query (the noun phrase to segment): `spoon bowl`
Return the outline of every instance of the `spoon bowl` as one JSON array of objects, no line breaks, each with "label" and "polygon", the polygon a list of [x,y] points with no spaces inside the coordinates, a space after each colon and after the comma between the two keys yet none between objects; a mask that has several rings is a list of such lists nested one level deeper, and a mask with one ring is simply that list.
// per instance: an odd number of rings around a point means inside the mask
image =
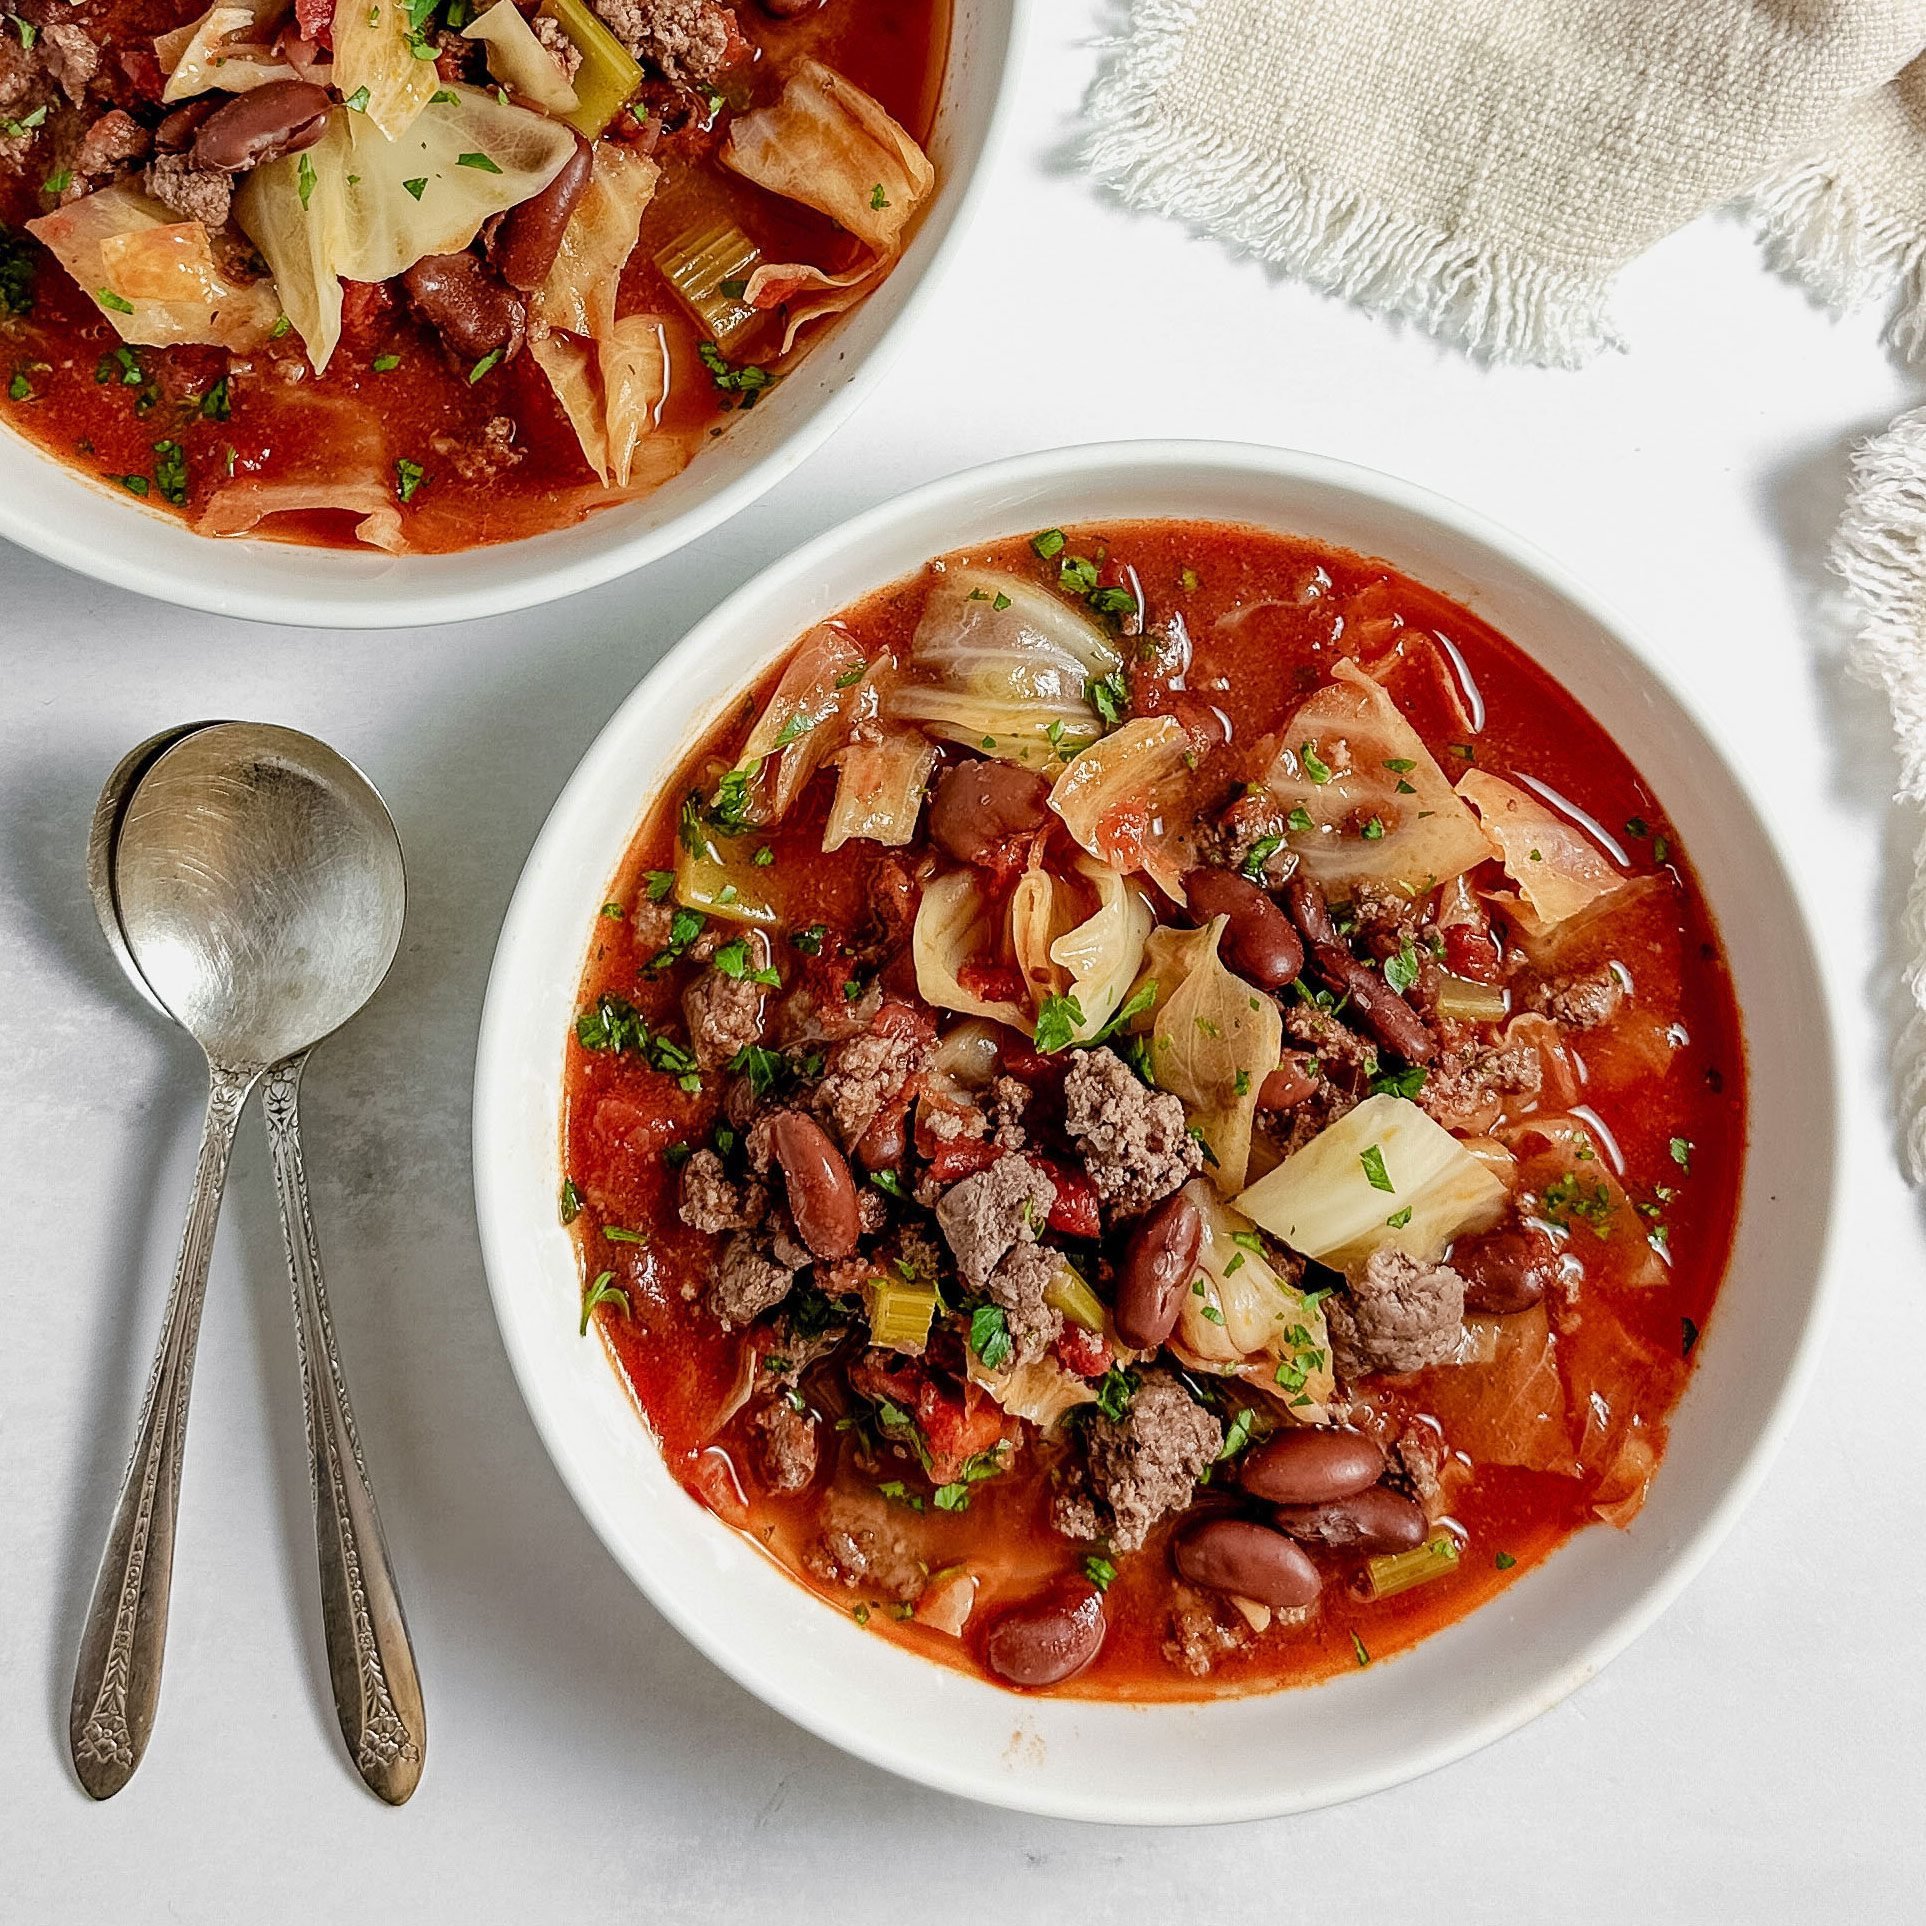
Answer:
[{"label": "spoon bowl", "polygon": [[277,725],[225,722],[192,729],[160,753],[138,779],[124,810],[110,860],[118,922],[137,972],[164,1008],[219,1062],[262,1067],[311,1047],[346,1022],[379,988],[399,947],[406,890],[401,848],[392,820],[373,787],[350,762],[314,739]]}]

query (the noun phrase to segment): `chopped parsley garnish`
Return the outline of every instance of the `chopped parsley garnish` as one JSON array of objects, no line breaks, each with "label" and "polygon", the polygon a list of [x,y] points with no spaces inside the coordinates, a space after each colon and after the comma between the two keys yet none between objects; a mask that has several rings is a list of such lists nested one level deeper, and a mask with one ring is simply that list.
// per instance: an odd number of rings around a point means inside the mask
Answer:
[{"label": "chopped parsley garnish", "polygon": [[698,344],[698,355],[718,390],[741,395],[744,409],[752,407],[775,378],[767,368],[751,364],[736,366],[727,360],[713,342],[705,339]]},{"label": "chopped parsley garnish", "polygon": [[109,288],[103,287],[97,290],[97,300],[102,307],[114,312],[124,314],[132,314],[134,310],[133,303]]},{"label": "chopped parsley garnish", "polygon": [[9,398],[17,402],[28,400],[33,397],[32,385],[26,374],[20,370],[16,370],[10,380],[8,390]]},{"label": "chopped parsley garnish", "polygon": [[985,1304],[972,1311],[970,1327],[970,1347],[987,1369],[1000,1369],[1012,1357],[1014,1348],[1008,1329],[1006,1313],[1001,1307]]},{"label": "chopped parsley garnish", "polygon": [[1103,1416],[1113,1422],[1120,1421],[1126,1412],[1136,1391],[1138,1382],[1136,1375],[1126,1368],[1113,1364],[1098,1382],[1096,1388],[1096,1406]]},{"label": "chopped parsley garnish", "polygon": [[625,920],[625,913],[620,903],[612,902],[605,902],[600,911],[601,917],[613,920]]},{"label": "chopped parsley garnish", "polygon": [[297,172],[297,191],[300,202],[304,210],[308,208],[318,177],[310,159],[305,152],[298,157]]},{"label": "chopped parsley garnish", "polygon": [[1608,1185],[1601,1179],[1587,1186],[1575,1172],[1567,1171],[1539,1192],[1539,1201],[1545,1215],[1553,1224],[1566,1228],[1575,1222],[1585,1223],[1600,1240],[1607,1238],[1615,1207]]},{"label": "chopped parsley garnish", "polygon": [[424,471],[420,465],[406,458],[398,458],[395,463],[397,497],[404,504],[410,502],[427,478]]},{"label": "chopped parsley garnish", "polygon": [[1395,1193],[1396,1186],[1387,1172],[1381,1147],[1373,1144],[1360,1153],[1360,1163],[1368,1182],[1374,1189],[1388,1193]]},{"label": "chopped parsley garnish", "polygon": [[1091,1039],[1093,1045],[1107,1041],[1153,1007],[1156,1001],[1158,990],[1157,982],[1153,979],[1148,981],[1129,997]]},{"label": "chopped parsley garnish", "polygon": [[633,1006],[620,997],[605,992],[591,1009],[580,1014],[576,1022],[576,1038],[581,1047],[593,1051],[619,1054],[625,1051],[642,1051],[646,1046],[649,1034],[646,1022]]},{"label": "chopped parsley garnish", "polygon": [[1299,761],[1305,775],[1312,783],[1321,786],[1329,783],[1332,779],[1333,771],[1316,753],[1315,741],[1306,741],[1299,748]]},{"label": "chopped parsley garnish", "polygon": [[673,872],[665,870],[652,870],[646,873],[645,883],[647,899],[652,903],[661,903],[667,899],[674,886]]},{"label": "chopped parsley garnish", "polygon": [[23,50],[31,50],[39,37],[39,29],[35,24],[17,16],[9,16],[9,22],[15,30]]},{"label": "chopped parsley garnish", "polygon": [[[772,967],[757,967],[752,964],[748,938],[739,937],[717,949],[711,960],[715,968],[723,975],[733,980],[746,981],[761,987],[780,987],[780,973]],[[678,916],[693,913],[678,911]]]},{"label": "chopped parsley garnish", "polygon": [[1406,758],[1388,758],[1383,760],[1383,767],[1395,774],[1402,776],[1411,772],[1416,767],[1415,760]]},{"label": "chopped parsley garnish", "polygon": [[1514,1556],[1508,1553],[1501,1551],[1494,1556],[1494,1565],[1497,1570],[1503,1571],[1512,1569],[1517,1562]]},{"label": "chopped parsley garnish", "polygon": [[1236,1071],[1233,1081],[1233,1093],[1240,1097],[1250,1094],[1251,1080],[1249,1073],[1246,1069],[1240,1068]]},{"label": "chopped parsley garnish", "polygon": [[170,439],[164,439],[152,444],[155,457],[155,479],[163,497],[172,504],[183,505],[188,498],[188,472],[185,454],[179,443]]},{"label": "chopped parsley garnish", "polygon": [[370,99],[370,90],[365,84],[360,86],[352,93],[343,98],[342,105],[351,111],[366,113]]},{"label": "chopped parsley garnish", "polygon": [[501,174],[502,170],[498,164],[484,152],[469,152],[457,155],[457,165],[496,175]]},{"label": "chopped parsley garnish", "polygon": [[1100,1592],[1106,1592],[1117,1576],[1116,1566],[1108,1559],[1096,1553],[1085,1557],[1083,1568],[1086,1579]]},{"label": "chopped parsley garnish", "polygon": [[878,1189],[899,1201],[905,1199],[906,1192],[899,1175],[894,1170],[883,1168],[869,1172],[869,1181]]},{"label": "chopped parsley garnish", "polygon": [[[34,304],[33,288],[37,263],[26,238],[0,222],[0,312],[23,315],[31,311]],[[60,192],[49,183],[49,192]]]},{"label": "chopped parsley garnish", "polygon": [[891,204],[886,196],[883,184],[879,182],[873,186],[869,198],[869,205],[873,211],[881,211],[888,208]]},{"label": "chopped parsley garnish", "polygon": [[1051,529],[1032,537],[1031,546],[1040,559],[1051,560],[1062,552],[1066,545],[1066,537],[1060,529]]},{"label": "chopped parsley garnish", "polygon": [[128,492],[140,497],[146,497],[150,491],[150,484],[146,476],[137,474],[125,474],[116,478]]},{"label": "chopped parsley garnish", "polygon": [[292,325],[290,317],[283,313],[277,317],[269,331],[269,340],[278,340],[284,337],[291,331]]},{"label": "chopped parsley garnish", "polygon": [[477,361],[466,378],[470,386],[477,384],[499,364],[505,351],[503,345],[497,345]]},{"label": "chopped parsley garnish", "polygon": [[1373,816],[1362,825],[1361,834],[1366,841],[1382,840],[1386,833],[1384,824],[1380,818]]},{"label": "chopped parsley garnish", "polygon": [[[1240,864],[1240,872],[1247,880],[1262,881],[1268,863],[1282,845],[1282,836],[1270,835],[1256,839]],[[1309,827],[1309,818],[1305,817],[1305,826]],[[1294,815],[1302,814],[1302,811],[1293,811]]]},{"label": "chopped parsley garnish", "polygon": [[1383,971],[1387,985],[1401,994],[1409,991],[1417,982],[1420,972],[1420,962],[1411,938],[1407,935],[1403,940],[1400,950],[1384,960]]},{"label": "chopped parsley garnish", "polygon": [[1415,1099],[1425,1084],[1428,1072],[1423,1066],[1414,1065],[1392,1071],[1381,1070],[1371,1078],[1369,1086],[1371,1094],[1391,1095],[1407,1099]]},{"label": "chopped parsley garnish", "polygon": [[825,924],[815,923],[801,930],[792,932],[789,940],[795,948],[810,956],[820,956],[827,931]]},{"label": "chopped parsley garnish", "polygon": [[199,404],[199,412],[202,418],[213,421],[225,421],[230,418],[231,410],[230,375],[224,374],[214,382],[202,397]]},{"label": "chopped parsley garnish", "polygon": [[1403,1229],[1409,1225],[1413,1216],[1413,1207],[1407,1206],[1385,1219],[1386,1227],[1395,1230]]},{"label": "chopped parsley garnish", "polygon": [[604,1225],[601,1233],[604,1239],[610,1242],[637,1245],[645,1245],[649,1242],[648,1233],[612,1225]]},{"label": "chopped parsley garnish", "polygon": [[1642,818],[1635,816],[1627,819],[1624,827],[1627,835],[1636,839],[1643,839],[1649,835],[1649,825]]},{"label": "chopped parsley garnish", "polygon": [[1065,555],[1059,567],[1059,586],[1067,592],[1081,597],[1088,596],[1098,586],[1098,569],[1095,563],[1084,557]]},{"label": "chopped parsley garnish", "polygon": [[427,183],[426,176],[403,180],[402,185],[405,191],[418,202],[422,199]]},{"label": "chopped parsley garnish", "polygon": [[1222,1463],[1236,1457],[1250,1442],[1256,1422],[1256,1413],[1251,1407],[1239,1408],[1226,1430],[1224,1440],[1214,1462]]},{"label": "chopped parsley garnish", "polygon": [[566,1226],[572,1223],[582,1210],[584,1201],[580,1190],[572,1178],[565,1178],[561,1187],[559,1202],[561,1223]]},{"label": "chopped parsley garnish", "polygon": [[1105,677],[1093,680],[1089,685],[1089,693],[1093,704],[1106,726],[1114,728],[1123,721],[1128,705],[1128,698],[1121,671],[1117,671]]},{"label": "chopped parsley garnish", "polygon": [[774,1090],[787,1074],[787,1062],[780,1052],[752,1043],[736,1053],[724,1067],[733,1073],[747,1075],[754,1096],[762,1097]]},{"label": "chopped parsley garnish", "polygon": [[631,1315],[630,1301],[625,1290],[614,1285],[612,1271],[604,1271],[597,1276],[585,1292],[578,1335],[586,1336],[592,1315],[603,1304],[612,1303],[618,1306],[625,1318]]},{"label": "chopped parsley garnish", "polygon": [[1067,1047],[1086,1022],[1079,1001],[1075,996],[1050,994],[1045,997],[1036,1019],[1034,1041],[1039,1052],[1046,1055],[1056,1053]]},{"label": "chopped parsley garnish", "polygon": [[1691,1157],[1694,1146],[1691,1141],[1682,1137],[1675,1136],[1670,1139],[1669,1147],[1671,1158],[1680,1169],[1689,1174]]},{"label": "chopped parsley garnish", "polygon": [[1136,596],[1128,589],[1120,586],[1108,586],[1095,589],[1086,598],[1089,605],[1099,613],[1120,616],[1134,611],[1137,606]]},{"label": "chopped parsley garnish", "polygon": [[852,1607],[852,1615],[856,1623],[860,1626],[867,1626],[871,1616],[871,1609],[867,1603],[859,1603]]},{"label": "chopped parsley garnish", "polygon": [[1353,1629],[1351,1636],[1356,1665],[1361,1669],[1370,1666],[1371,1656],[1360,1635]]}]

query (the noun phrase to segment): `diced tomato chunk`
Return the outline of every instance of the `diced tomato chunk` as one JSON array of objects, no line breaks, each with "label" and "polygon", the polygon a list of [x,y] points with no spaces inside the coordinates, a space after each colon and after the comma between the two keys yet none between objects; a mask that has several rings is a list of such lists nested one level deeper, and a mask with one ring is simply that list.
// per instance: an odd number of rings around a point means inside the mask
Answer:
[{"label": "diced tomato chunk", "polygon": [[955,1481],[969,1460],[992,1448],[1008,1434],[1006,1416],[974,1381],[965,1380],[958,1389],[951,1389],[918,1360],[880,1358],[871,1353],[850,1368],[849,1383],[859,1394],[877,1401],[885,1400],[912,1417],[927,1460],[926,1471],[936,1485]]},{"label": "diced tomato chunk", "polygon": [[1446,926],[1443,935],[1445,964],[1452,974],[1473,981],[1496,984],[1502,978],[1502,959],[1497,943],[1488,931],[1468,923],[1454,923]]},{"label": "diced tomato chunk", "polygon": [[332,26],[335,10],[335,0],[295,0],[295,16],[303,38],[322,47],[332,48]]},{"label": "diced tomato chunk", "polygon": [[959,966],[956,979],[965,990],[986,1001],[999,1001],[1021,1006],[1028,1001],[1021,973],[1012,965],[984,962],[973,958]]},{"label": "diced tomato chunk", "polygon": [[986,1168],[1004,1154],[1002,1147],[987,1139],[959,1138],[935,1146],[927,1153],[930,1177],[938,1183],[952,1183]]},{"label": "diced tomato chunk", "polygon": [[1111,1347],[1102,1334],[1086,1331],[1082,1327],[1067,1324],[1055,1343],[1057,1357],[1064,1367],[1075,1375],[1086,1378],[1098,1377],[1108,1370],[1113,1359]]},{"label": "diced tomato chunk", "polygon": [[1098,1192],[1088,1178],[1081,1173],[1072,1171],[1047,1158],[1032,1154],[1029,1160],[1048,1176],[1056,1187],[1056,1198],[1047,1216],[1048,1227],[1065,1235],[1095,1239],[1101,1232]]}]

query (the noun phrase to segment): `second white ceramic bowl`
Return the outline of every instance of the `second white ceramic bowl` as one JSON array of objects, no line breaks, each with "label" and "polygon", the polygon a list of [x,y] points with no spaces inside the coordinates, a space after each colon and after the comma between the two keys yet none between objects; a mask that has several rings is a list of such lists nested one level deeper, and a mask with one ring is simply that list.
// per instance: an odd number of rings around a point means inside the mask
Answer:
[{"label": "second white ceramic bowl", "polygon": [[467,620],[552,601],[621,575],[671,552],[743,509],[794,469],[848,418],[884,370],[892,350],[937,288],[953,243],[964,231],[1003,130],[1028,0],[954,0],[951,47],[929,147],[938,172],[938,190],[887,282],[811,350],[756,408],[662,488],[550,534],[450,555],[394,556],[241,538],[215,540],[193,534],[181,521],[50,459],[23,438],[0,428],[0,536],[97,579],[187,607],[275,623],[352,628],[387,628]]},{"label": "second white ceramic bowl", "polygon": [[[667,657],[615,715],[558,802],[529,860],[503,930],[483,1018],[475,1100],[475,1176],[484,1254],[507,1351],[537,1426],[583,1512],[637,1584],[694,1643],[750,1690],[821,1736],[901,1774],[980,1799],[1050,1814],[1129,1823],[1207,1822],[1279,1814],[1352,1797],[1432,1769],[1513,1729],[1587,1680],[1661,1611],[1702,1563],[1758,1481],[1809,1370],[1822,1303],[1839,1131],[1836,1071],[1826,991],[1798,894],[1744,783],[1644,641],[1594,597],[1523,542],[1437,497],[1360,469],[1279,450],[1141,443],[1015,459],[932,485],[817,540],[743,588]],[[1678,830],[1725,935],[1749,1045],[1752,1134],[1734,1259],[1649,1501],[1629,1532],[1590,1528],[1491,1604],[1403,1656],[1309,1690],[1204,1703],[1142,1705],[1016,1696],[878,1640],[803,1590],[676,1485],[599,1344],[576,1335],[580,1285],[572,1243],[557,1222],[563,1061],[583,961],[606,887],[654,795],[696,735],[810,624],[944,551],[1039,527],[1145,516],[1255,523],[1378,556],[1472,608],[1544,664],[1631,753]]]}]

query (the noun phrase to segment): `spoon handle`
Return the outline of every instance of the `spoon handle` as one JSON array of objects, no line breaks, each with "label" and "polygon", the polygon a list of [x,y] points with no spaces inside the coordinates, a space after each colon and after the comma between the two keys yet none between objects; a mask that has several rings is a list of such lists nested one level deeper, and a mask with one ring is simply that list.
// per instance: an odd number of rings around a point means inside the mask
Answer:
[{"label": "spoon handle", "polygon": [[183,1446],[197,1339],[222,1192],[239,1115],[261,1069],[210,1064],[209,1096],[190,1205],[131,1458],[120,1490],[83,1630],[71,1703],[69,1744],[83,1789],[96,1799],[107,1799],[128,1783],[144,1752],[157,1707],[166,1632]]},{"label": "spoon handle", "polygon": [[297,1098],[306,1052],[270,1068],[263,1086],[263,1105],[292,1288],[308,1438],[325,1641],[337,1714],[350,1757],[369,1788],[389,1804],[402,1805],[414,1791],[423,1769],[426,1738],[425,1715],[409,1634],[357,1434],[328,1307],[300,1144]]}]

